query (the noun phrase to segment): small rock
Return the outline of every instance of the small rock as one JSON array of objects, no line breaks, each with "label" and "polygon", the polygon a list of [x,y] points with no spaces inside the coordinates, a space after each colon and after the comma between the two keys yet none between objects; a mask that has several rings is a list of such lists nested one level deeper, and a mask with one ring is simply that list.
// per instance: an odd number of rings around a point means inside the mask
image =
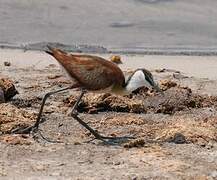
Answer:
[{"label": "small rock", "polygon": [[137,175],[133,175],[129,178],[132,180],[138,180],[138,176]]},{"label": "small rock", "polygon": [[114,55],[110,57],[110,60],[115,63],[118,64],[122,64],[121,57],[116,55]]},{"label": "small rock", "polygon": [[168,142],[172,142],[176,144],[183,144],[187,142],[185,136],[183,134],[179,133],[175,133],[173,137],[170,137],[172,138],[168,140]]},{"label": "small rock", "polygon": [[62,173],[60,172],[55,172],[57,171],[53,172],[49,175],[54,176],[61,176]]},{"label": "small rock", "polygon": [[119,161],[117,161],[112,163],[115,165],[120,165],[122,163]]},{"label": "small rock", "polygon": [[162,69],[156,69],[155,72],[160,73],[165,72],[167,70],[164,68]]},{"label": "small rock", "polygon": [[173,73],[173,77],[176,79],[184,79],[189,77],[184,75],[183,75],[179,73]]},{"label": "small rock", "polygon": [[210,173],[209,176],[214,177],[212,178],[217,178],[217,171],[214,171]]},{"label": "small rock", "polygon": [[56,79],[62,77],[62,75],[50,75],[49,74],[48,79]]},{"label": "small rock", "polygon": [[211,149],[215,147],[216,143],[214,140],[210,140],[208,143],[207,145],[206,143],[206,147],[207,149]]},{"label": "small rock", "polygon": [[49,64],[48,67],[52,68],[56,68],[58,66],[55,64]]},{"label": "small rock", "polygon": [[7,61],[5,61],[4,64],[4,66],[11,66],[11,63]]},{"label": "small rock", "polygon": [[161,69],[156,69],[155,72],[159,73],[166,72],[175,73],[179,73],[181,72],[176,70],[163,68]]},{"label": "small rock", "polygon": [[74,145],[81,145],[81,142],[76,141],[75,140]]}]

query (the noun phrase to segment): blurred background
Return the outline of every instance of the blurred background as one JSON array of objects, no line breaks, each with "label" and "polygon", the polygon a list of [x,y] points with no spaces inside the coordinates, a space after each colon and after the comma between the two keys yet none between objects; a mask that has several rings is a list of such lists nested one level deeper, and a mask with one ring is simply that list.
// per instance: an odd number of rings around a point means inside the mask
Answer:
[{"label": "blurred background", "polygon": [[[140,52],[145,51],[159,50],[163,52],[180,50],[193,51],[216,51],[217,47],[217,0],[121,0],[0,0],[0,44],[3,46],[23,46],[34,45],[39,49],[48,42],[57,42],[74,48],[78,45],[82,45],[88,48],[101,46],[108,50]],[[102,48],[95,48],[94,51],[102,50]]]}]

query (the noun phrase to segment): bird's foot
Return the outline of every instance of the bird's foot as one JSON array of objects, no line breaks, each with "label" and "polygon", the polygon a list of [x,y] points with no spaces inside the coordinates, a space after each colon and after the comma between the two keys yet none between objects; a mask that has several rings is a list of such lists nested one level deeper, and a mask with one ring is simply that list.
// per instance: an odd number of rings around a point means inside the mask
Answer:
[{"label": "bird's foot", "polygon": [[24,127],[26,128],[21,127],[13,129],[11,132],[11,134],[31,134],[33,132],[37,132],[38,131],[38,127],[32,126],[28,126],[30,127]]},{"label": "bird's foot", "polygon": [[71,114],[72,116],[72,117],[76,120],[84,127],[96,138],[93,139],[97,139],[100,140],[104,143],[110,145],[116,145],[121,144],[126,142],[130,139],[132,139],[135,137],[129,136],[131,137],[127,136],[120,137],[104,136],[100,135],[95,129],[91,128],[88,124],[78,117],[78,116],[73,110]]},{"label": "bird's foot", "polygon": [[99,135],[98,137],[94,136],[96,137],[92,140],[96,139],[100,140],[104,143],[108,145],[119,145],[127,142],[131,139],[135,139],[135,137],[131,136],[123,136],[119,137],[107,136],[103,136]]},{"label": "bird's foot", "polygon": [[60,141],[52,140],[46,137],[42,134],[42,130],[38,128],[40,127],[34,125],[32,126],[31,126],[24,128],[17,128],[11,131],[11,134],[28,134],[32,136],[34,140],[37,140],[37,142],[39,138],[38,135],[44,140],[51,143],[61,143]]},{"label": "bird's foot", "polygon": [[37,133],[39,129],[39,124],[43,123],[44,121],[45,123],[45,119],[43,118],[42,117],[39,123],[34,123],[33,125],[26,127],[18,127],[12,130],[11,133],[12,134],[26,134]]}]

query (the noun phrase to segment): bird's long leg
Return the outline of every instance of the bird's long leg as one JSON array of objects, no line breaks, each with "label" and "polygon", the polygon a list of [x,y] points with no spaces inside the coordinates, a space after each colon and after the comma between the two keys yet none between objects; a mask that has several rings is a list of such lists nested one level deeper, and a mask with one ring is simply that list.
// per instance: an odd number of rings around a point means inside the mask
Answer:
[{"label": "bird's long leg", "polygon": [[97,131],[92,128],[85,122],[79,118],[77,113],[75,112],[77,108],[80,101],[85,93],[85,92],[83,89],[82,91],[76,102],[73,107],[71,112],[71,116],[76,120],[83,126],[88,130],[89,130],[92,135],[97,139],[102,140],[104,142],[109,143],[107,142],[103,139],[108,139],[113,140],[111,139],[115,140],[120,139],[118,140],[125,139],[133,138],[131,137],[108,137],[100,135]]},{"label": "bird's long leg", "polygon": [[82,98],[85,93],[85,90],[82,89],[81,93],[73,107],[71,112],[71,116],[76,120],[83,126],[91,132],[96,138],[100,138],[101,136],[93,129],[86,123],[77,116],[78,115],[77,112],[75,112],[77,109],[78,105]]},{"label": "bird's long leg", "polygon": [[40,108],[35,124],[32,126],[30,126],[24,129],[20,128],[12,130],[12,133],[19,134],[25,133],[29,133],[33,131],[36,132],[38,131],[39,125],[41,122],[41,118],[44,106],[47,99],[49,97],[54,94],[70,89],[77,87],[78,86],[73,86],[75,85],[67,87],[66,87],[58,90],[49,92],[44,95]]},{"label": "bird's long leg", "polygon": [[75,112],[77,108],[80,101],[85,93],[85,90],[82,89],[82,91],[76,102],[73,107],[71,112],[71,116],[76,120],[83,126],[88,130],[89,130],[91,134],[93,134],[96,139],[101,139],[99,140],[105,141],[103,140],[103,136],[102,136],[98,133],[97,132],[97,131],[93,129],[86,123],[78,117],[76,112]]}]

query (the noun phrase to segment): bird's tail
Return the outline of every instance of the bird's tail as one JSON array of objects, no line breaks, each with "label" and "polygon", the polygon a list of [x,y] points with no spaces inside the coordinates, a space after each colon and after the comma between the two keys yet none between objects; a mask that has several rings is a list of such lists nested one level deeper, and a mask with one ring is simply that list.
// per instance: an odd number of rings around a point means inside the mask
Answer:
[{"label": "bird's tail", "polygon": [[55,48],[53,48],[49,45],[47,45],[48,50],[45,50],[46,53],[52,56],[54,55],[54,52]]},{"label": "bird's tail", "polygon": [[47,45],[48,50],[45,50],[45,52],[52,56],[55,56],[55,54],[64,55],[68,54],[67,53],[57,48],[54,48],[49,45]]}]

